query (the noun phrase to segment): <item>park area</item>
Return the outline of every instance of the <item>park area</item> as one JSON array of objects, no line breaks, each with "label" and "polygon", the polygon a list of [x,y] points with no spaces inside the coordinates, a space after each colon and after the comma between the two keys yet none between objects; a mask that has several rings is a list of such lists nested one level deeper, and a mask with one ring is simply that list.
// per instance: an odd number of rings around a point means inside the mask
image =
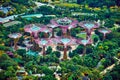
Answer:
[{"label": "park area", "polygon": [[[2,6],[0,8],[0,80],[120,80],[120,22],[120,6],[117,1],[118,0],[112,1],[114,0],[102,1],[97,0],[93,1],[85,0],[33,0],[35,1],[29,0],[1,0],[0,5],[2,2]],[[8,9],[8,13],[3,13],[4,8]]]}]

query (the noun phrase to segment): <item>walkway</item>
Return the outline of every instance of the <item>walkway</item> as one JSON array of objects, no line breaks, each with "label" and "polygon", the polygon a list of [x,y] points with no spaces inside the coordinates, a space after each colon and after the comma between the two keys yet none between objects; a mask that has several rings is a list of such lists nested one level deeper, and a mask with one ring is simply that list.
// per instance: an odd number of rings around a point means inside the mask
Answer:
[{"label": "walkway", "polygon": [[[103,75],[105,74],[109,71],[110,71],[114,68],[115,64],[116,63],[113,64],[105,69],[101,72],[99,73]],[[117,65],[120,64],[120,59],[119,59],[116,57],[114,57],[117,61],[118,59],[117,64]]]}]

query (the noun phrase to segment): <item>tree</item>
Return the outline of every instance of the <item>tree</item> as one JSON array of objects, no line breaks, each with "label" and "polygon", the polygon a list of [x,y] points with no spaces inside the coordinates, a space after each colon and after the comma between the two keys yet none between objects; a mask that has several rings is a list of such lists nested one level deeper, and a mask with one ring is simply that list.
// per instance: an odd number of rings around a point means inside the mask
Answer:
[{"label": "tree", "polygon": [[78,55],[76,57],[75,55],[72,59],[72,62],[79,65],[83,65],[83,58]]},{"label": "tree", "polygon": [[6,60],[10,60],[10,57],[6,54],[2,54],[0,57],[0,63],[1,63]]},{"label": "tree", "polygon": [[113,71],[108,72],[103,78],[103,80],[119,80],[120,78],[119,74],[120,76],[120,63],[119,65],[115,65],[115,67],[111,70]]},{"label": "tree", "polygon": [[112,63],[110,59],[106,58],[104,62],[101,64],[103,64],[105,68],[111,65],[112,65]]},{"label": "tree", "polygon": [[83,62],[85,66],[93,68],[96,67],[97,64],[99,60],[98,59],[93,57],[92,54],[89,54],[84,57],[84,61]]},{"label": "tree", "polygon": [[105,6],[110,7],[111,6],[115,6],[115,0],[105,0],[101,2],[100,0],[88,1],[90,0],[86,0],[82,3],[87,4],[91,7],[100,7]]},{"label": "tree", "polygon": [[26,52],[26,50],[24,49],[19,49],[16,51],[20,56],[24,57],[22,56],[25,56]]},{"label": "tree", "polygon": [[23,0],[25,1],[21,0],[10,0],[13,2],[26,5],[30,5],[28,4],[29,0]]},{"label": "tree", "polygon": [[53,51],[52,54],[53,54],[58,58],[60,58],[61,54],[59,51]]},{"label": "tree", "polygon": [[48,6],[40,6],[37,10],[37,12],[39,12],[43,14],[48,15],[53,14],[54,11],[53,11],[52,7]]},{"label": "tree", "polygon": [[118,47],[118,44],[115,42],[109,40],[105,40],[102,45],[103,45],[104,50],[106,50],[106,51],[114,49]]},{"label": "tree", "polygon": [[73,52],[73,53],[82,54],[83,52],[84,46],[83,45],[79,45]]},{"label": "tree", "polygon": [[41,68],[42,72],[46,75],[53,75],[53,71],[46,66],[41,66]]},{"label": "tree", "polygon": [[112,77],[112,75],[111,77],[108,73],[108,75],[104,76],[103,80],[113,80]]},{"label": "tree", "polygon": [[46,54],[48,54],[52,53],[52,48],[53,47],[49,46],[46,51]]},{"label": "tree", "polygon": [[32,76],[25,76],[25,78],[24,76],[22,80],[38,80],[38,77]]},{"label": "tree", "polygon": [[42,80],[58,80],[52,75],[47,75],[43,77],[42,76]]},{"label": "tree", "polygon": [[88,54],[93,52],[93,47],[92,46],[88,46],[86,50],[87,55]]},{"label": "tree", "polygon": [[14,68],[11,66],[6,68],[8,69],[5,71],[4,76],[8,77],[6,78],[15,77],[16,76]]},{"label": "tree", "polygon": [[17,65],[17,63],[12,60],[3,60],[5,61],[1,62],[0,67],[3,69],[7,69],[7,67],[12,66],[16,69]]},{"label": "tree", "polygon": [[5,76],[4,75],[5,71],[1,70],[3,71],[0,71],[0,80],[5,80]]},{"label": "tree", "polygon": [[[116,41],[117,41],[120,40],[117,38],[120,38],[120,33],[116,31],[112,32],[106,36],[108,40],[109,38],[109,40],[114,39]],[[119,44],[118,43],[118,45],[119,45]],[[117,39],[118,39],[118,40],[117,40]]]},{"label": "tree", "polygon": [[5,13],[2,11],[0,11],[0,17],[5,17]]},{"label": "tree", "polygon": [[83,2],[85,0],[77,0],[77,4],[79,4]]},{"label": "tree", "polygon": [[6,46],[0,45],[0,50],[5,50]]},{"label": "tree", "polygon": [[29,71],[33,71],[31,72],[35,71],[33,70],[34,66],[33,61],[30,61],[28,62],[24,65],[26,70],[29,72]]},{"label": "tree", "polygon": [[115,24],[114,20],[108,19],[106,19],[105,22],[104,26],[110,28],[114,27],[114,22]]},{"label": "tree", "polygon": [[9,0],[1,0],[0,3],[3,3],[1,4],[5,3],[9,3],[11,1]]},{"label": "tree", "polygon": [[69,55],[69,57],[72,58],[77,55],[79,54],[74,51],[72,53],[70,50]]},{"label": "tree", "polygon": [[58,30],[57,32],[57,36],[61,36],[62,34],[62,30]]}]

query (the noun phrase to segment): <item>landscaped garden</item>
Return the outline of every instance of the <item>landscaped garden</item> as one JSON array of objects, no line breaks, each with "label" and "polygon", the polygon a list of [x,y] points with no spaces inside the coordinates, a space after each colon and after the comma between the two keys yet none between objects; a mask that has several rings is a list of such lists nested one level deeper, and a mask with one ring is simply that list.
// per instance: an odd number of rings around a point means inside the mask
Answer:
[{"label": "landscaped garden", "polygon": [[[107,5],[104,0],[104,6],[102,7],[103,4],[91,5],[93,1],[85,3],[81,0],[83,3],[77,4],[73,3],[62,3],[58,4],[55,0],[51,0],[54,2],[48,4],[55,6],[53,7],[47,5],[48,1],[37,0],[43,2],[43,6],[36,7],[34,2],[37,1],[26,0],[25,3],[20,0],[9,0],[11,1],[1,2],[7,5],[12,5],[12,7],[16,6],[17,11],[13,10],[14,14],[21,14],[14,18],[14,20],[9,20],[9,22],[0,24],[0,80],[88,80],[119,80],[120,78],[120,50],[120,21],[119,23],[120,8],[118,4],[114,5],[113,3],[109,3],[112,5]],[[18,3],[21,3],[20,8],[24,7],[25,10],[19,9]],[[95,4],[98,1],[96,0]],[[109,0],[109,2],[113,2],[111,1]],[[55,16],[48,16],[53,15]]]}]

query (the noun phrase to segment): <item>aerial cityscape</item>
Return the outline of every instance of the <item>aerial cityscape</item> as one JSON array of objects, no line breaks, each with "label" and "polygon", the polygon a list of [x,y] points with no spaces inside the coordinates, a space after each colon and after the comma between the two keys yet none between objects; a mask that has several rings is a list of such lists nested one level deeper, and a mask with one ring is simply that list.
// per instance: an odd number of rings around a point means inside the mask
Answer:
[{"label": "aerial cityscape", "polygon": [[120,80],[120,0],[0,0],[0,80]]}]

